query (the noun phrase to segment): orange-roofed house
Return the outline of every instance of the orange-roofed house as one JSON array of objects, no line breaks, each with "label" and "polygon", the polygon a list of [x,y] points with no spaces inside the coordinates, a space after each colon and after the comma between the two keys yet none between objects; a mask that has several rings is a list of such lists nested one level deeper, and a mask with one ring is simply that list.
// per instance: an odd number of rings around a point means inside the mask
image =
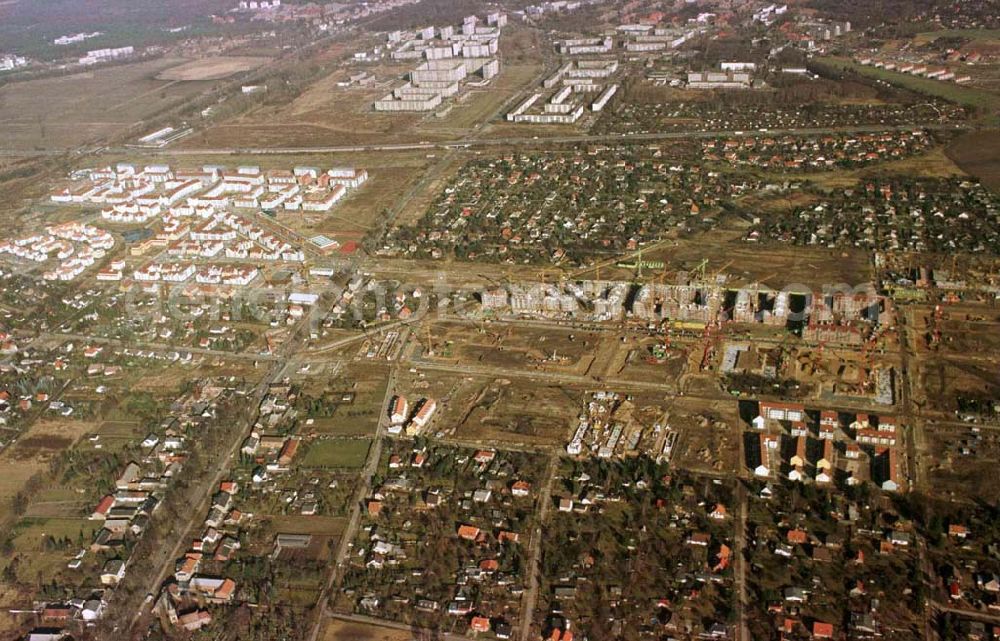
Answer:
[{"label": "orange-roofed house", "polygon": [[185,582],[190,580],[198,570],[200,559],[192,556],[187,556],[175,571],[175,577],[178,581]]},{"label": "orange-roofed house", "polygon": [[788,543],[797,544],[805,544],[808,540],[808,534],[804,530],[796,529],[792,529],[787,534],[787,539]]},{"label": "orange-roofed house", "polygon": [[211,615],[208,611],[198,610],[184,614],[179,615],[177,621],[179,626],[183,627],[186,631],[193,632],[199,630],[203,627],[209,625],[212,621]]},{"label": "orange-roofed house", "polygon": [[511,488],[512,493],[514,496],[523,497],[528,496],[531,488],[531,484],[525,481],[521,480],[514,483]]},{"label": "orange-roofed house", "polygon": [[376,500],[368,501],[367,507],[369,515],[373,517],[377,517],[380,515],[383,505],[381,501]]},{"label": "orange-roofed house", "polygon": [[722,544],[718,554],[718,562],[712,570],[716,572],[722,572],[729,566],[731,559],[731,548],[724,544]]},{"label": "orange-roofed house", "polygon": [[496,559],[485,559],[480,562],[479,566],[480,570],[491,572],[498,570],[499,564]]},{"label": "orange-roofed house", "polygon": [[459,537],[466,540],[476,540],[479,536],[481,531],[478,527],[467,525],[460,525],[457,532]]},{"label": "orange-roofed house", "polygon": [[826,639],[833,638],[834,632],[834,628],[833,624],[821,622],[818,621],[813,623],[812,630],[812,634],[814,638],[824,638]]},{"label": "orange-roofed house", "polygon": [[214,597],[221,601],[231,601],[235,594],[236,584],[234,580],[226,578],[215,592]]},{"label": "orange-roofed house", "polygon": [[238,484],[233,481],[224,481],[220,483],[220,491],[228,494],[233,495],[238,492]]},{"label": "orange-roofed house", "polygon": [[501,531],[498,535],[498,541],[502,543],[503,542],[508,542],[517,543],[519,540],[519,534],[515,532],[507,531]]},{"label": "orange-roofed house", "polygon": [[291,463],[295,456],[299,447],[300,440],[293,438],[285,442],[279,454],[277,461],[279,465],[285,466]]},{"label": "orange-roofed house", "polygon": [[471,619],[470,627],[473,631],[480,632],[488,632],[490,629],[490,621],[487,617],[476,616]]}]

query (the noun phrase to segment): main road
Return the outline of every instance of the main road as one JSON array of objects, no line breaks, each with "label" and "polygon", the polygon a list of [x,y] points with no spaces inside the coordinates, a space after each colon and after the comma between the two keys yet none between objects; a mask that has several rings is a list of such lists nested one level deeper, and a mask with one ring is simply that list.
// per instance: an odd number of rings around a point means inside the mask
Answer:
[{"label": "main road", "polygon": [[[271,384],[281,379],[292,356],[300,350],[302,340],[309,334],[305,331],[309,318],[303,318],[294,328],[288,341],[281,346],[269,370],[247,397],[248,412],[225,452],[218,460],[207,481],[195,485],[189,500],[190,509],[186,520],[173,541],[165,541],[159,552],[159,557],[155,562],[157,570],[145,577],[144,591],[148,594],[156,594],[173,571],[176,560],[181,556],[191,540],[191,534],[201,523],[207,513],[211,497],[221,481],[230,473],[242,442],[248,435],[257,417],[257,408],[263,400]],[[131,638],[139,621],[154,605],[152,601],[144,601],[128,621],[122,638]],[[164,549],[170,549],[169,554],[163,554]]]},{"label": "main road", "polygon": [[[178,156],[235,155],[293,155],[319,153],[389,152],[421,150],[454,149],[464,149],[476,147],[506,147],[510,146],[623,142],[639,142],[727,137],[757,137],[783,135],[815,135],[837,133],[874,133],[888,131],[937,130],[957,130],[966,128],[966,124],[917,123],[904,125],[863,125],[835,127],[729,130],[697,130],[643,133],[611,134],[591,134],[564,136],[543,136],[496,138],[484,138],[479,136],[450,140],[384,144],[337,146],[277,147],[270,148],[254,147],[239,147],[196,149],[176,149],[148,150],[150,155]],[[126,149],[112,149],[124,153]]]}]

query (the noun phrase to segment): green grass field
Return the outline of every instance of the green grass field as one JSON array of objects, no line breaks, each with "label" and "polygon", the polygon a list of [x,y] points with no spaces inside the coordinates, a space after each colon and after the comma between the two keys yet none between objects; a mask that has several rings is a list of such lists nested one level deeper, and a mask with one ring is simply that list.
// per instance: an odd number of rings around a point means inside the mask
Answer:
[{"label": "green grass field", "polygon": [[348,437],[369,435],[373,432],[374,426],[370,425],[371,421],[355,421],[341,420],[336,414],[334,417],[326,418],[316,418],[309,429],[320,435],[339,437]]},{"label": "green grass field", "polygon": [[[97,522],[75,518],[24,518],[18,522],[13,531],[14,536],[13,541],[15,555],[19,557],[18,576],[22,581],[29,582],[35,581],[40,574],[50,580],[55,576],[74,574],[66,569],[66,564],[81,547],[80,542],[85,546],[90,544],[95,531],[101,526]],[[56,547],[46,547],[45,540],[50,536],[60,541]],[[0,560],[0,566],[5,568],[11,559]],[[94,561],[95,557],[88,555],[89,561]],[[69,543],[64,545],[63,540],[69,538]]]},{"label": "green grass field", "polygon": [[311,445],[301,463],[302,467],[311,468],[359,468],[364,465],[371,443],[370,439],[330,439],[315,442]]},{"label": "green grass field", "polygon": [[881,80],[926,95],[941,98],[948,101],[978,109],[985,114],[993,114],[1000,102],[997,96],[989,92],[945,81],[940,81],[863,65],[845,58],[835,57],[821,57],[814,60],[815,64],[826,67],[834,71],[845,68],[865,76]]},{"label": "green grass field", "polygon": [[996,40],[1000,40],[1000,29],[950,29],[938,31],[922,32],[917,34],[914,39],[916,44],[924,44],[940,38],[963,38],[978,42]]}]

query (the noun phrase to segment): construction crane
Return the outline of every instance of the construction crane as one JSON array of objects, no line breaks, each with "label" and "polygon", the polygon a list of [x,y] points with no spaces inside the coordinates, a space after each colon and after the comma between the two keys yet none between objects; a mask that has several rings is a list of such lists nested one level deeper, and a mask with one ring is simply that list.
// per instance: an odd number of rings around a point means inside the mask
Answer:
[{"label": "construction crane", "polygon": [[434,351],[431,332],[430,326],[429,324],[425,326],[426,344],[426,356],[435,356]]},{"label": "construction crane", "polygon": [[663,261],[651,261],[643,259],[643,250],[639,249],[635,255],[635,261],[630,263],[622,261],[616,263],[616,267],[635,270],[635,278],[641,280],[644,268],[656,270],[665,269],[666,265]]},{"label": "construction crane", "polygon": [[700,273],[700,281],[704,281],[706,278],[706,268],[708,264],[708,259],[706,258],[699,262],[689,273],[691,275]]},{"label": "construction crane", "polygon": [[765,284],[771,279],[775,277],[778,274],[775,272],[773,272],[757,280],[757,285]]},{"label": "construction crane", "polygon": [[713,280],[717,282],[720,275],[721,275],[733,264],[734,260],[729,260],[715,271],[713,275]]}]

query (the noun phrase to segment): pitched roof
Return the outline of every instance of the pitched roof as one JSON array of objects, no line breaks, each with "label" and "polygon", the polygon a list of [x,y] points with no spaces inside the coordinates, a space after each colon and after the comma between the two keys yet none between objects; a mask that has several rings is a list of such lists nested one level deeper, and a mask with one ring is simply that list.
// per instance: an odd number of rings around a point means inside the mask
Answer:
[{"label": "pitched roof", "polygon": [[813,636],[820,638],[832,638],[834,633],[834,627],[832,624],[817,621],[813,623],[812,632]]}]

